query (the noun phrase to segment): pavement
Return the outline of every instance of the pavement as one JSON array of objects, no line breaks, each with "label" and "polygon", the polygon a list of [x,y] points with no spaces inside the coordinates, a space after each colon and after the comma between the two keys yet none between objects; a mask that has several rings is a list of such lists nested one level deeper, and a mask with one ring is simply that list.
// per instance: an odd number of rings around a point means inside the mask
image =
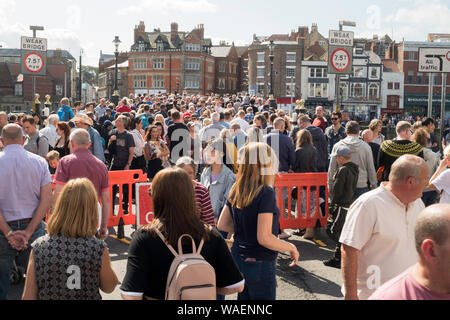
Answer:
[{"label": "pavement", "polygon": [[[290,258],[288,254],[280,254],[277,263],[277,300],[342,300],[341,286],[342,282],[341,270],[324,266],[322,261],[327,260],[332,257],[335,246],[332,240],[330,240],[323,229],[317,229],[315,238],[319,243],[294,235],[288,241],[296,245],[300,254],[299,263],[292,268],[288,267],[290,263]],[[106,240],[110,251],[111,260],[113,268],[117,275],[119,280],[119,284],[114,291],[110,294],[101,293],[104,300],[120,300],[120,281],[124,278],[126,271],[127,258],[129,245],[125,242],[131,241],[131,233],[135,230],[130,226],[125,226],[125,240],[123,241],[111,237]],[[10,288],[9,297],[10,300],[20,300],[23,291],[24,279],[20,284],[14,285]],[[226,296],[226,300],[236,300],[237,295]],[[112,235],[118,228],[109,230]],[[286,230],[292,233],[294,230]]]}]

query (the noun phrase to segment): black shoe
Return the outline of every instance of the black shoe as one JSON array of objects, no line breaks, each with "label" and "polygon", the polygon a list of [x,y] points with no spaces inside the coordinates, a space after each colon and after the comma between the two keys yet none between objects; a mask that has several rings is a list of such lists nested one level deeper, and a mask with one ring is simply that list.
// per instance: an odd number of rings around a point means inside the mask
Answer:
[{"label": "black shoe", "polygon": [[335,268],[340,269],[341,269],[341,261],[337,260],[334,258],[331,259],[326,261],[323,261],[323,264],[326,266]]}]

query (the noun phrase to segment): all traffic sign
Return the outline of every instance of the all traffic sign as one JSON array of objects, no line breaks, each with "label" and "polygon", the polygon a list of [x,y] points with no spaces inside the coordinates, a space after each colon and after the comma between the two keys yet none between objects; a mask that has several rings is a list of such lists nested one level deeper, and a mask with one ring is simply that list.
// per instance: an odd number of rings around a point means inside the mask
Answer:
[{"label": "all traffic sign", "polygon": [[426,73],[450,73],[450,48],[419,48],[419,60],[418,71]]},{"label": "all traffic sign", "polygon": [[353,53],[351,47],[343,47],[329,46],[329,53],[328,74],[352,74],[352,67]]}]

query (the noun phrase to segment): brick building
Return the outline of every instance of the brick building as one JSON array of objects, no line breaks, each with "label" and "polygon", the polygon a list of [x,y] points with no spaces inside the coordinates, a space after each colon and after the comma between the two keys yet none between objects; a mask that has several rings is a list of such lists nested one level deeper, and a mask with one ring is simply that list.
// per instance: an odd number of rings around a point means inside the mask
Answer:
[{"label": "brick building", "polygon": [[[32,77],[21,73],[21,49],[8,49],[0,48],[0,111],[13,112],[30,112],[32,109],[33,92]],[[51,110],[57,110],[59,102],[63,97],[75,98],[77,94],[76,89],[77,70],[76,69],[76,60],[67,50],[47,50],[47,75],[36,77],[35,88],[35,92],[40,95],[41,104],[45,103],[45,96],[50,94],[52,105]]]},{"label": "brick building", "polygon": [[[104,54],[100,52],[98,83],[98,98],[104,98],[111,99],[112,95],[114,92],[115,70],[115,55]],[[127,96],[129,92],[128,87],[128,69],[129,65],[128,58],[128,53],[126,52],[124,53],[120,53],[118,57],[118,79],[119,95],[120,97]]]},{"label": "brick building", "polygon": [[234,93],[238,90],[238,75],[239,59],[236,48],[233,43],[232,47],[223,43],[219,46],[215,46],[211,47],[211,53],[215,60],[215,93],[219,94]]},{"label": "brick building", "polygon": [[237,48],[236,46],[237,54],[239,59],[238,64],[238,91],[241,92],[248,92],[249,88],[248,83],[249,79],[248,78],[248,64],[249,60],[248,51],[249,47],[247,46],[238,46]]},{"label": "brick building", "polygon": [[134,94],[154,94],[160,92],[170,92],[186,90],[190,93],[205,93],[214,91],[215,69],[215,60],[211,53],[212,41],[204,37],[204,26],[201,24],[190,32],[179,32],[177,23],[172,23],[170,32],[162,32],[159,28],[150,33],[146,31],[144,22],[140,22],[134,31],[134,43],[129,54],[128,81],[128,92]]},{"label": "brick building", "polygon": [[[428,105],[428,92],[430,77],[433,84],[433,114],[440,114],[441,110],[441,87],[442,81],[441,74],[422,73],[418,71],[419,48],[424,47],[438,47],[446,48],[450,47],[449,43],[441,42],[426,42],[404,41],[398,44],[394,42],[389,46],[386,52],[386,58],[395,62],[398,66],[398,70],[404,74],[404,114],[408,116],[427,115]],[[446,113],[450,114],[450,75],[447,74],[446,105]]]}]

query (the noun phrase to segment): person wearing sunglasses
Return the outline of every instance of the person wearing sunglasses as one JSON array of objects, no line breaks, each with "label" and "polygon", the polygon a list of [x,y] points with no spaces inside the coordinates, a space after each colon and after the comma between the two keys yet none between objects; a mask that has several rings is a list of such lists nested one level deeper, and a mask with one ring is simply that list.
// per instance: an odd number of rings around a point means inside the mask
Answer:
[{"label": "person wearing sunglasses", "polygon": [[328,144],[328,152],[329,158],[335,144],[340,141],[346,138],[347,136],[345,132],[345,128],[341,125],[342,116],[340,112],[333,112],[332,115],[331,119],[332,121],[332,125],[326,129],[325,134]]}]

